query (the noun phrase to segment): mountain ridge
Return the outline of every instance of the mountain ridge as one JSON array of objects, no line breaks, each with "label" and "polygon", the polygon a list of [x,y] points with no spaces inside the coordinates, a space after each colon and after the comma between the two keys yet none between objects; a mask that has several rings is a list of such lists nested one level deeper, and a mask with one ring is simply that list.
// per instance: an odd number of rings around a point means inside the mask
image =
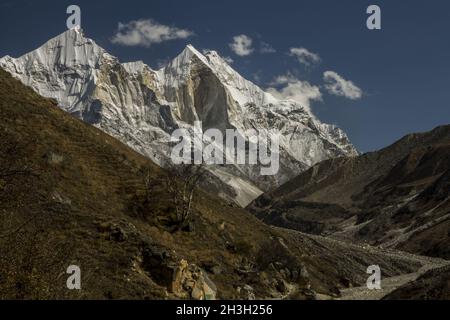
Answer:
[{"label": "mountain ridge", "polygon": [[112,135],[165,168],[170,164],[170,135],[176,128],[186,128],[192,132],[194,121],[202,121],[204,128],[235,129],[241,133],[248,129],[255,129],[265,134],[271,129],[280,130],[280,170],[276,175],[262,177],[259,173],[260,165],[208,166],[210,184],[224,198],[244,206],[261,193],[274,188],[321,160],[342,156],[356,156],[357,152],[343,131],[335,126],[322,123],[306,109],[293,100],[279,100],[244,78],[226,63],[214,50],[204,55],[189,45],[165,67],[155,70],[141,62],[122,63],[78,30],[68,30],[33,51],[18,58],[4,57],[0,59],[0,66],[43,96],[56,99],[61,108]]},{"label": "mountain ridge", "polygon": [[259,197],[247,207],[265,222],[311,233],[330,236],[334,238],[405,250],[413,253],[434,256],[448,259],[450,255],[449,239],[450,213],[449,189],[450,173],[450,125],[445,125],[428,132],[409,134],[387,147],[376,152],[370,152],[354,158],[338,158],[321,162],[280,187]]}]

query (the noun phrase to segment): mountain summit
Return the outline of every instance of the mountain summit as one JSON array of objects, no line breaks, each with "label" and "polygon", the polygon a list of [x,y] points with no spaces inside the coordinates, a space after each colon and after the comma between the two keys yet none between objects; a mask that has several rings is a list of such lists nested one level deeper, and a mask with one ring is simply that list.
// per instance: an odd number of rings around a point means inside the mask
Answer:
[{"label": "mountain summit", "polygon": [[202,121],[203,129],[216,128],[220,130],[235,129],[242,132],[251,128],[266,134],[271,128],[281,131],[280,152],[280,170],[276,176],[259,176],[260,168],[256,165],[207,166],[210,173],[209,182],[222,197],[244,206],[264,191],[273,189],[316,163],[326,159],[343,156],[356,156],[357,152],[343,131],[333,125],[323,124],[306,109],[294,101],[277,99],[240,75],[213,50],[203,55],[190,44],[166,66],[158,70],[154,70],[142,62],[122,63],[78,30],[71,29],[50,40],[39,48],[16,59],[7,56],[0,59],[1,67],[43,96],[56,99],[62,109],[110,134],[165,168],[170,162],[170,134],[179,127],[192,129],[194,121]]}]

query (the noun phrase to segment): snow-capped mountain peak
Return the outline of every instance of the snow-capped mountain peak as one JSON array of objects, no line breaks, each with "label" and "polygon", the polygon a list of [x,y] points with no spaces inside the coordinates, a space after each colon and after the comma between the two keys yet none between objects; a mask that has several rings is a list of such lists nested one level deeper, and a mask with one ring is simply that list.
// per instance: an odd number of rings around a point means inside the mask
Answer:
[{"label": "snow-capped mountain peak", "polygon": [[336,127],[322,123],[296,102],[279,100],[242,76],[213,50],[203,54],[189,44],[183,51],[163,68],[155,71],[141,61],[121,63],[77,29],[71,29],[52,39],[37,49],[16,59],[8,56],[0,59],[0,66],[44,96],[56,99],[63,109],[109,133],[162,166],[166,166],[170,160],[170,136],[175,129],[181,127],[190,128],[195,121],[202,121],[203,129],[216,128],[223,131],[232,128],[242,131],[253,128],[266,133],[272,128],[281,132],[280,151],[280,169],[277,175],[261,177],[259,165],[208,166],[211,176],[209,181],[221,196],[231,199],[244,206],[262,192],[277,186],[318,162],[331,157],[357,155],[356,151],[343,131]]}]

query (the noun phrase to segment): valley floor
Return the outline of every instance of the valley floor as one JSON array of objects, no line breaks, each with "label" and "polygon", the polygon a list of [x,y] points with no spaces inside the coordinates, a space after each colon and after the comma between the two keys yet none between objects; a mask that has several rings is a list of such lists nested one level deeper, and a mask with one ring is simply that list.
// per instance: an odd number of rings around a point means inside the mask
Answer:
[{"label": "valley floor", "polygon": [[[417,255],[397,250],[376,247],[363,244],[357,244],[325,237],[315,235],[311,235],[287,229],[281,229],[285,232],[301,241],[305,239],[309,239],[313,242],[327,248],[327,252],[334,252],[336,256],[342,255],[341,263],[345,264],[346,257],[356,252],[363,257],[367,256],[367,261],[376,257],[380,261],[373,263],[381,266],[381,290],[372,290],[368,289],[365,283],[358,286],[340,289],[340,298],[318,293],[315,299],[322,300],[329,300],[333,299],[344,300],[381,300],[398,289],[407,285],[412,284],[423,275],[450,266],[450,261],[438,258]],[[389,269],[395,269],[395,264],[401,262],[407,261],[413,265],[420,265],[417,271],[395,275],[383,275],[383,264],[389,265]],[[291,288],[290,293],[284,298],[288,299],[295,295],[295,288]],[[370,275],[361,270],[361,277],[369,277]],[[323,252],[317,251],[316,255],[323,255]],[[337,269],[339,264],[339,259],[336,259]],[[324,254],[323,259],[329,259]]]},{"label": "valley floor", "polygon": [[[382,279],[381,290],[371,290],[364,286],[346,289],[341,291],[342,296],[340,300],[378,300],[382,299],[399,288],[416,281],[419,277],[432,270],[436,270],[450,265],[450,261],[422,256],[414,256],[425,265],[416,272]],[[400,255],[403,252],[399,252]]]}]

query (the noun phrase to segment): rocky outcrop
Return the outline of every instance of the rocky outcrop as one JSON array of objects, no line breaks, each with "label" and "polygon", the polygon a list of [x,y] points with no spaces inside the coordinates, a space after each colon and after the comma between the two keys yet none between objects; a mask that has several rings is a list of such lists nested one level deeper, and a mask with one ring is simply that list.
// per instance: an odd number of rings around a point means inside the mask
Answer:
[{"label": "rocky outcrop", "polygon": [[154,282],[166,288],[168,292],[176,298],[181,299],[208,300],[215,300],[217,297],[217,288],[204,271],[196,265],[188,263],[185,259],[180,259],[175,253],[157,245],[146,243],[143,248],[141,257],[138,257],[141,267]]},{"label": "rocky outcrop", "polygon": [[180,298],[190,298],[196,300],[216,300],[217,289],[213,282],[208,277],[204,271],[194,264],[190,264],[185,260],[181,260],[175,269],[170,291]]}]

